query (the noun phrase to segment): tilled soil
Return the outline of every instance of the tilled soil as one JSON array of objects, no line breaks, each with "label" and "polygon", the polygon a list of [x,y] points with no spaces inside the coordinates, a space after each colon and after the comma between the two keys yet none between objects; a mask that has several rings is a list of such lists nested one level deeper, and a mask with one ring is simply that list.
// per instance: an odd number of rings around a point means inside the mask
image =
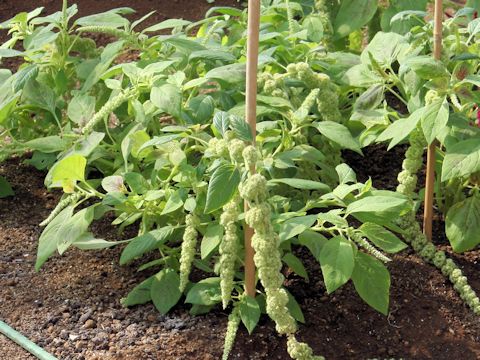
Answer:
[{"label": "tilled soil", "polygon": [[[186,306],[177,306],[170,315],[160,316],[151,304],[129,309],[122,308],[118,301],[135,285],[151,274],[136,273],[137,263],[122,267],[117,264],[121,248],[91,252],[84,252],[73,249],[48,261],[38,274],[33,270],[37,241],[41,231],[37,225],[55,205],[58,195],[46,192],[42,183],[44,174],[22,164],[21,159],[14,159],[0,165],[0,174],[11,182],[16,193],[15,197],[0,200],[0,318],[8,323],[61,359],[220,359],[227,314],[218,308],[208,315],[191,317]],[[292,274],[288,275],[286,285],[300,303],[307,321],[300,329],[300,338],[306,341],[319,353],[330,359],[402,358],[407,359],[480,359],[480,329],[478,321],[463,304],[441,273],[408,251],[394,256],[389,268],[392,278],[390,314],[386,318],[365,305],[355,292],[352,285],[348,284],[330,296],[326,295],[318,263],[304,250],[297,251],[307,267],[310,278],[308,282]],[[241,329],[231,359],[288,359],[285,349],[285,340],[277,336],[271,321],[263,318],[254,335],[250,336]],[[480,291],[479,250],[465,255],[456,255],[455,258],[468,276],[474,288]],[[118,235],[107,219],[93,225],[95,235],[111,240],[131,237],[129,233]],[[22,355],[14,345],[0,338],[1,359],[29,359],[28,355]],[[435,240],[445,250],[450,251],[443,236]],[[374,183],[386,174],[372,174]],[[385,164],[394,163],[383,152]],[[437,224],[436,234],[441,234],[441,224]],[[391,174],[399,169],[385,169]]]}]

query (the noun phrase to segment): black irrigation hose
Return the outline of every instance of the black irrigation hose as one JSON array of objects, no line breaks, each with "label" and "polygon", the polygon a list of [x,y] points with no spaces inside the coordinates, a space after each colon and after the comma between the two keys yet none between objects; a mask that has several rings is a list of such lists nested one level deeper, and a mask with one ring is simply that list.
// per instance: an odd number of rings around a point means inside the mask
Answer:
[{"label": "black irrigation hose", "polygon": [[46,351],[20,333],[12,328],[4,322],[0,320],[0,333],[4,335],[19,345],[24,349],[41,360],[57,360],[57,358]]}]

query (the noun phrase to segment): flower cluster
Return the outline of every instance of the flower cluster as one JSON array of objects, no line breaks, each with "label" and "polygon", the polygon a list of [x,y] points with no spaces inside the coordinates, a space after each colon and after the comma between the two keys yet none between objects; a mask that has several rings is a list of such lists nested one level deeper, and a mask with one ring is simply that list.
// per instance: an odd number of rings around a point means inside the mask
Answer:
[{"label": "flower cluster", "polygon": [[317,88],[312,90],[311,90],[309,94],[305,99],[300,107],[292,116],[292,120],[295,124],[300,125],[304,123],[308,120],[308,115],[311,109],[315,103],[319,95],[320,91],[321,90]]},{"label": "flower cluster", "polygon": [[259,88],[263,89],[263,92],[269,95],[283,98],[288,99],[288,94],[285,89],[284,77],[280,74],[276,74],[272,75],[270,72],[265,72],[259,75],[258,81],[258,85]]},{"label": "flower cluster", "polygon": [[234,285],[234,281],[236,257],[238,252],[238,241],[236,221],[239,215],[239,198],[236,197],[223,207],[223,212],[220,219],[220,224],[225,228],[225,234],[219,248],[220,258],[219,263],[220,283],[223,307],[225,309],[231,299],[231,294]]},{"label": "flower cluster", "polygon": [[[401,218],[398,222],[399,226],[404,230],[404,239],[411,244],[412,248],[426,261],[434,264],[453,284],[455,290],[459,293],[461,298],[468,304],[475,314],[480,314],[480,301],[472,288],[467,283],[467,279],[455,263],[451,259],[447,259],[444,251],[437,251],[434,245],[428,242],[415,218],[413,211]],[[407,152],[405,160],[402,165],[403,171],[398,175],[399,184],[397,187],[397,191],[410,197],[412,196],[417,183],[417,179],[416,174],[422,165],[423,155],[423,149],[425,142],[421,130],[417,129],[411,134],[410,141],[411,145]],[[434,96],[435,94],[429,95]]]},{"label": "flower cluster", "polygon": [[42,222],[40,224],[42,227],[47,225],[64,209],[71,204],[73,204],[77,202],[83,195],[80,193],[74,193],[66,196],[61,200],[51,212],[47,218]]},{"label": "flower cluster", "polygon": [[287,67],[287,71],[288,75],[303,82],[309,90],[319,88],[319,94],[317,98],[317,102],[318,110],[324,120],[337,122],[341,122],[341,114],[339,110],[339,100],[336,85],[333,83],[328,75],[314,72],[307,63],[298,63],[296,64],[289,64]]},{"label": "flower cluster", "polygon": [[179,287],[182,292],[184,291],[188,283],[193,261],[195,256],[198,234],[197,229],[198,225],[198,221],[197,217],[193,214],[188,214],[186,217],[186,226],[185,231],[183,236],[183,240],[181,249],[180,264],[180,285]]},{"label": "flower cluster", "polygon": [[398,175],[399,184],[397,188],[397,191],[410,197],[410,199],[413,195],[417,184],[417,175],[416,175],[423,165],[423,155],[426,142],[421,129],[417,128],[410,134],[410,146],[405,155],[405,158],[402,164],[402,170]]},{"label": "flower cluster", "polygon": [[126,90],[122,91],[117,95],[109,100],[90,120],[85,126],[82,130],[82,134],[86,134],[93,130],[94,126],[96,125],[103,119],[119,107],[126,101],[138,94],[138,90],[132,87]]},{"label": "flower cluster", "polygon": [[245,222],[256,231],[252,239],[252,246],[255,251],[254,259],[256,267],[258,268],[258,275],[266,293],[266,309],[269,316],[275,321],[277,331],[283,335],[291,334],[295,333],[297,328],[295,320],[289,312],[287,307],[288,299],[288,295],[285,290],[281,287],[284,279],[280,271],[282,267],[281,255],[278,248],[279,244],[279,237],[274,231],[271,222],[271,210],[266,202],[267,196],[267,182],[264,176],[257,174],[253,174],[245,181],[240,188],[240,193],[242,197],[249,204],[250,208],[245,215]]},{"label": "flower cluster", "polygon": [[287,351],[291,358],[295,360],[323,360],[326,359],[322,356],[315,356],[312,350],[308,344],[298,341],[294,335],[289,335],[287,342]]},{"label": "flower cluster", "polygon": [[349,229],[348,232],[349,237],[359,246],[365,249],[366,251],[379,260],[385,263],[389,262],[392,260],[386,256],[381,252],[377,249],[358,233],[353,231],[354,230]]},{"label": "flower cluster", "polygon": [[240,311],[238,306],[235,306],[232,311],[228,318],[227,330],[225,336],[224,345],[224,349],[223,353],[222,360],[227,360],[230,353],[233,348],[235,341],[237,331],[241,320],[240,315]]}]

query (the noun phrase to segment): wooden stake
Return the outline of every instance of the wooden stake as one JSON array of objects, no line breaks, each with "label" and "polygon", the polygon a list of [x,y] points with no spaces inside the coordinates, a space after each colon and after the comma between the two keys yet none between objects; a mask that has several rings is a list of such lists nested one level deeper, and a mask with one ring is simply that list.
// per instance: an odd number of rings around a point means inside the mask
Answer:
[{"label": "wooden stake", "polygon": [[[256,128],[257,77],[258,65],[259,41],[260,11],[260,0],[248,0],[248,21],[247,44],[246,90],[246,120],[250,126],[252,132],[253,142],[255,146]],[[254,251],[251,244],[251,240],[254,233],[252,228],[246,226],[244,235],[245,249],[245,291],[248,296],[255,297],[256,290],[255,277]],[[248,211],[248,206],[245,202],[245,211]],[[255,168],[251,168],[251,173],[255,173]]]},{"label": "wooden stake", "polygon": [[[428,146],[427,155],[426,181],[424,205],[424,214],[423,231],[428,240],[432,240],[433,205],[434,193],[435,171],[435,156],[436,148],[435,141]],[[434,21],[434,30],[433,34],[434,38],[434,57],[437,61],[441,59],[442,45],[443,9],[443,0],[435,0]]]}]

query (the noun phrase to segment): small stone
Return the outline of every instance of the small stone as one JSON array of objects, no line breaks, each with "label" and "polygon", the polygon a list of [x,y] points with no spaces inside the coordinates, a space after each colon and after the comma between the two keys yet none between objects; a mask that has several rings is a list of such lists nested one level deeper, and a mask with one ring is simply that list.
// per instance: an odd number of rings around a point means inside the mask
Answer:
[{"label": "small stone", "polygon": [[94,320],[90,319],[88,320],[84,323],[83,328],[88,329],[92,329],[96,327],[96,322]]},{"label": "small stone", "polygon": [[68,332],[64,329],[62,329],[59,335],[60,338],[66,340],[70,337],[69,336]]},{"label": "small stone", "polygon": [[89,310],[88,310],[79,318],[79,322],[83,324],[88,320],[89,320],[93,312],[90,308]]},{"label": "small stone", "polygon": [[155,321],[157,318],[155,315],[151,314],[150,313],[147,317],[147,320],[151,322]]},{"label": "small stone", "polygon": [[79,335],[73,334],[69,334],[68,338],[69,338],[70,341],[74,341],[78,339],[79,337]]}]

